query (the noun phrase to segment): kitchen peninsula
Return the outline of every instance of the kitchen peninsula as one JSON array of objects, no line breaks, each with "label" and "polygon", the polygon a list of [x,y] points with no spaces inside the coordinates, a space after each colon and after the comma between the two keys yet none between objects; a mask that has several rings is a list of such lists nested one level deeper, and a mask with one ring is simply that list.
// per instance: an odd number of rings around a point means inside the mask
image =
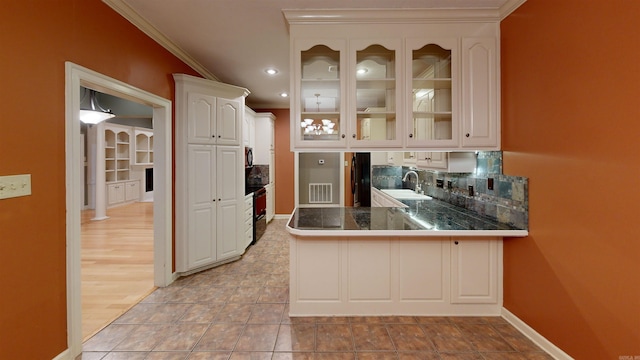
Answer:
[{"label": "kitchen peninsula", "polygon": [[435,199],[423,200],[402,200],[406,207],[340,208],[297,208],[291,216],[287,228],[292,235],[290,243],[290,316],[412,315],[499,315],[502,307],[502,237],[521,237],[529,235],[527,230],[517,228],[488,219]]}]

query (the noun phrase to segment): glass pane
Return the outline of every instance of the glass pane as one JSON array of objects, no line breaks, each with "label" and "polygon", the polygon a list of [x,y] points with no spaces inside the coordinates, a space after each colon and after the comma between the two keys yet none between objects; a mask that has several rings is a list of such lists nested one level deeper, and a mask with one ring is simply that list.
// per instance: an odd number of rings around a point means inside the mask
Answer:
[{"label": "glass pane", "polygon": [[372,45],[363,50],[356,53],[356,90],[357,130],[356,139],[361,140],[392,140],[396,139],[395,126],[396,122],[395,107],[396,84],[395,73],[395,52],[379,45]]},{"label": "glass pane", "polygon": [[341,122],[340,115],[340,71],[339,67],[340,59],[340,53],[321,44],[301,53],[302,74],[300,99],[301,103],[300,135],[303,140],[339,140]]},{"label": "glass pane", "polygon": [[429,44],[418,50],[413,51],[412,65],[413,81],[412,79],[414,136],[415,140],[452,140],[452,131],[451,68],[451,50],[446,50],[435,44]]}]

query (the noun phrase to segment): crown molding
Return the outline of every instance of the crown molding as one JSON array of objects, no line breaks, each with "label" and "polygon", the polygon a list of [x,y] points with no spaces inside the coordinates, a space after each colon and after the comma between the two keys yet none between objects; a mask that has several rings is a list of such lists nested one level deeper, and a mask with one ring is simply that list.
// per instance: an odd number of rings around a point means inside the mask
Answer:
[{"label": "crown molding", "polygon": [[502,20],[527,0],[507,0],[498,8],[476,8],[472,7],[458,8],[385,9],[286,9],[282,10],[287,22],[291,25],[322,24],[342,24],[411,23],[419,24],[424,23],[486,22],[498,22]]},{"label": "crown molding", "polygon": [[152,39],[193,69],[206,79],[220,81],[216,76],[162,33],[148,21],[140,15],[130,6],[122,0],[101,0],[107,5],[135,26]]}]

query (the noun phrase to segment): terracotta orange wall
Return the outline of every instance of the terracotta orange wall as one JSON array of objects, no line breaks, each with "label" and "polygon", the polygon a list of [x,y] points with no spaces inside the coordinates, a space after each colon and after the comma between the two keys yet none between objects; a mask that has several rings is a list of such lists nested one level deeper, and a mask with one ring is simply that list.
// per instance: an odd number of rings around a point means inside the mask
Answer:
[{"label": "terracotta orange wall", "polygon": [[295,204],[294,190],[295,186],[294,171],[294,153],[290,151],[290,113],[289,109],[262,109],[255,111],[260,112],[264,111],[273,113],[276,117],[275,124],[275,169],[276,175],[275,179],[276,183],[275,192],[276,196],[275,209],[275,215],[291,214],[294,208]]},{"label": "terracotta orange wall", "polygon": [[174,88],[171,74],[175,72],[196,73],[146,36],[99,0],[74,0],[58,1],[25,0],[3,2],[0,14],[0,43],[2,47],[0,58],[0,162],[0,175],[31,174],[32,196],[0,200],[0,272],[2,276],[0,303],[0,359],[51,359],[67,349],[66,306],[65,181],[65,61],[71,61],[173,101]]},{"label": "terracotta orange wall", "polygon": [[621,356],[640,356],[640,191],[640,60],[639,22],[640,16],[640,1],[529,0],[501,23],[502,102],[504,173],[529,177],[530,236],[522,239],[506,239],[504,249],[504,306],[575,359],[617,359]]}]

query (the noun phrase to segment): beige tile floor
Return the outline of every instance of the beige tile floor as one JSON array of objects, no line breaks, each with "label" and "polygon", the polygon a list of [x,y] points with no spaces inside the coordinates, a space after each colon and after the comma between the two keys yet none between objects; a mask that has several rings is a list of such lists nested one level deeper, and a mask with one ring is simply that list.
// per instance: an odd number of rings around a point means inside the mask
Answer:
[{"label": "beige tile floor", "polygon": [[144,359],[191,360],[199,359],[262,360],[310,359],[314,360],[335,359],[363,360],[462,359],[553,359],[500,317],[336,317],[290,318],[288,314],[288,235],[285,229],[286,220],[275,220],[268,225],[266,233],[255,245],[250,247],[241,260],[180,279],[165,288],[159,288],[108,326],[84,343],[83,352],[77,359],[88,360]]}]

